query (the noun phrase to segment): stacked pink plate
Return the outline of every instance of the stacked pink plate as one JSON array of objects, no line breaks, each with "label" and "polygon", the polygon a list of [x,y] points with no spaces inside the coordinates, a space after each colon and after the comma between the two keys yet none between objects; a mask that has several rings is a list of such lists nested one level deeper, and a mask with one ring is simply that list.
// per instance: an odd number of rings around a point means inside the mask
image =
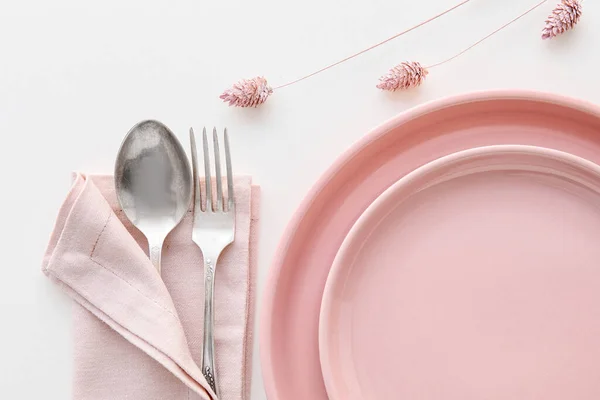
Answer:
[{"label": "stacked pink plate", "polygon": [[268,282],[261,327],[261,358],[269,400],[413,400],[600,399],[600,180],[600,108],[581,102],[537,93],[499,92],[464,96],[435,102],[409,111],[374,130],[335,163],[310,192],[283,236]]}]

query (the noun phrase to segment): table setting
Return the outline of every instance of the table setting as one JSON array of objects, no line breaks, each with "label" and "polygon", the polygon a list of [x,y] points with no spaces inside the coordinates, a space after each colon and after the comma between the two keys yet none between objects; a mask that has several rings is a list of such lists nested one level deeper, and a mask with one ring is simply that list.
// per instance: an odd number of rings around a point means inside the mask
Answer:
[{"label": "table setting", "polygon": [[[249,310],[253,307],[252,280],[258,216],[258,190],[249,177],[233,176],[227,135],[223,136],[225,144],[227,199],[223,195],[222,181],[214,184],[215,202],[211,195],[210,165],[205,163],[207,180],[200,181],[194,132],[190,132],[193,160],[193,171],[182,146],[170,130],[158,121],[142,121],[130,130],[121,147],[116,164],[114,177],[76,174],[72,188],[60,211],[43,263],[43,271],[82,307],[74,328],[75,354],[74,398],[170,398],[189,395],[189,389],[203,398],[218,398],[218,375],[224,383],[223,398],[243,398],[247,396],[246,371],[248,367]],[[188,343],[201,342],[202,364],[197,366]],[[221,276],[216,300],[214,294],[217,268],[228,268]],[[196,304],[204,304],[204,320],[195,318]],[[203,135],[204,161],[209,162],[206,131]],[[219,165],[218,137],[215,130],[215,167]],[[188,335],[199,330],[198,321],[203,321],[202,339]],[[198,275],[202,262],[206,266],[203,280]],[[215,335],[214,323],[227,328]],[[231,250],[221,258],[221,251],[230,245]],[[220,168],[215,168],[220,181]]]},{"label": "table setting", "polygon": [[[12,5],[3,29],[20,33],[7,50],[11,59],[1,83],[0,126],[23,134],[7,136],[10,147],[3,161],[5,185],[18,195],[5,196],[7,269],[0,301],[7,323],[0,391],[6,398],[71,398],[79,400],[342,400],[597,399],[600,394],[600,316],[595,305],[600,299],[600,95],[594,76],[600,60],[592,45],[600,36],[594,21],[600,10],[592,1],[568,0],[499,3],[475,0],[436,0],[410,5],[380,0],[368,3],[283,5],[276,2],[217,4],[198,2],[109,3],[96,8],[66,0],[51,5],[32,0],[38,8]],[[25,45],[37,50],[38,65],[30,52],[21,53]],[[27,17],[33,23],[29,35],[21,25]],[[198,15],[210,16],[205,24],[198,23]]]}]

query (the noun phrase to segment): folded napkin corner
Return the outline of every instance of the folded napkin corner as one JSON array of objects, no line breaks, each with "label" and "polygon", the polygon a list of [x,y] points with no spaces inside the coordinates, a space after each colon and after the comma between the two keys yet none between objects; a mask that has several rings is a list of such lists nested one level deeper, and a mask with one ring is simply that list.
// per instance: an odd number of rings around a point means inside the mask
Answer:
[{"label": "folded napkin corner", "polygon": [[[163,272],[161,277],[151,264],[141,246],[145,243],[140,234],[125,218],[116,201],[111,177],[76,174],[71,188],[61,208],[42,263],[42,271],[60,286],[77,304],[74,331],[76,361],[74,376],[74,398],[99,399],[122,399],[177,398],[207,399],[215,398],[198,366],[201,360],[203,293],[202,253],[191,242],[191,213],[186,217],[167,239],[163,251]],[[221,400],[248,399],[250,388],[253,313],[256,254],[256,230],[258,219],[258,188],[247,177],[236,179],[236,240],[223,254],[219,262],[216,278],[216,329],[217,367],[222,389]],[[94,369],[94,377],[90,377],[90,368]],[[164,392],[166,397],[154,397]]]}]

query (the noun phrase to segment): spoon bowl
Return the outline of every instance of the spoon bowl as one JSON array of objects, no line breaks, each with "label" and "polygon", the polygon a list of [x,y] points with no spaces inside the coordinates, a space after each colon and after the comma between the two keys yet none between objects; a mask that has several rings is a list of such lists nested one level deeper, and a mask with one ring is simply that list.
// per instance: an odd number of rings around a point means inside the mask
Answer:
[{"label": "spoon bowl", "polygon": [[137,124],[129,131],[120,147],[116,162],[114,175],[117,198],[126,216],[147,238],[149,247],[149,258],[160,274],[160,262],[162,246],[166,237],[179,223],[187,213],[192,199],[192,183],[190,166],[186,153],[174,134],[162,123],[152,120],[146,120]]}]

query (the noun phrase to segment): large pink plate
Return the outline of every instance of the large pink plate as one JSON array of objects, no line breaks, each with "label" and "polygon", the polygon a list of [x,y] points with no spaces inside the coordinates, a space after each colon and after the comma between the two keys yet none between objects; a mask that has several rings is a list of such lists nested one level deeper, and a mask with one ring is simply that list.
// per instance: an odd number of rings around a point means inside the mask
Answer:
[{"label": "large pink plate", "polygon": [[375,129],[339,158],[310,191],[290,223],[281,241],[268,278],[261,315],[260,334],[261,360],[265,386],[269,400],[326,400],[327,396],[320,367],[318,343],[318,322],[323,289],[334,258],[349,229],[375,198],[404,175],[427,162],[448,154],[473,147],[500,144],[525,144],[558,149],[600,163],[600,110],[595,106],[582,102],[544,94],[512,91],[464,95],[431,103],[406,112]]},{"label": "large pink plate", "polygon": [[320,320],[320,351],[324,380],[331,400],[503,400],[507,399],[596,400],[600,395],[600,290],[600,166],[570,154],[544,148],[518,145],[498,145],[470,149],[437,159],[404,176],[381,195],[358,220],[345,239],[333,263],[324,292]]}]

